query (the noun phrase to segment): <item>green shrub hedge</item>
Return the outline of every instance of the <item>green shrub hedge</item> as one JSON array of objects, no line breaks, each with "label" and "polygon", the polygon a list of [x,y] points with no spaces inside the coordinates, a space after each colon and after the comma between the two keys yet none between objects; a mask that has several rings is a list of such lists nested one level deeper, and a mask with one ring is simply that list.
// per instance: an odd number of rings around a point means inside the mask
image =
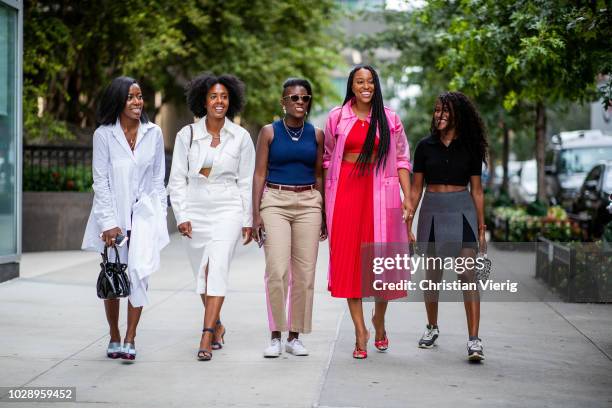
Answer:
[{"label": "green shrub hedge", "polygon": [[581,241],[581,231],[579,226],[568,218],[567,214],[564,209],[558,206],[551,207],[546,211],[546,215],[541,216],[529,214],[527,209],[523,207],[512,207],[505,206],[494,208],[492,212],[493,214],[492,233],[494,241],[523,242],[532,242],[536,240],[538,236],[542,236],[551,240],[559,242]]},{"label": "green shrub hedge", "polygon": [[38,192],[51,191],[63,191],[86,192],[92,191],[93,178],[92,177],[92,171],[90,166],[77,165],[61,167],[57,166],[47,167],[25,167],[23,175],[23,187],[24,191],[34,191]]}]

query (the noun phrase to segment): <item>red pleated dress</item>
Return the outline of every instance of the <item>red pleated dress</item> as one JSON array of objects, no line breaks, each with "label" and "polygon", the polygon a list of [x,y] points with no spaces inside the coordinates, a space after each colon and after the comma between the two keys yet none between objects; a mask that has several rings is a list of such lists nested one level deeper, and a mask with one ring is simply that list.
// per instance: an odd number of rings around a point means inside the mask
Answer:
[{"label": "red pleated dress", "polygon": [[[373,164],[369,164],[371,170],[359,175],[357,164],[342,160],[333,212],[333,218],[332,233],[330,239],[331,270],[328,288],[333,297],[346,298],[361,298],[370,295],[367,286],[362,278],[362,250],[374,241],[373,192]],[[344,153],[360,153],[370,125],[367,121],[357,120],[347,136],[344,148]],[[378,137],[375,142],[375,153],[378,148]],[[368,273],[366,278],[372,274]]]}]

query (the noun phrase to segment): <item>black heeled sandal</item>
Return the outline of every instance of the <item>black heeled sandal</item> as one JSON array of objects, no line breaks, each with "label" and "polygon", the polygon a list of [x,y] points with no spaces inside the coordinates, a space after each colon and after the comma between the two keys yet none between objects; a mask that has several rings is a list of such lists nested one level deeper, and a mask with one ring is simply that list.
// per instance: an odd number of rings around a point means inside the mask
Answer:
[{"label": "black heeled sandal", "polygon": [[[224,328],[223,332],[221,335],[221,342],[214,341],[211,343],[213,351],[214,350],[218,350],[223,348],[224,340],[224,336],[226,332],[225,327]],[[219,318],[216,323],[216,326],[222,325],[222,324]]]},{"label": "black heeled sandal", "polygon": [[[197,359],[200,361],[210,361],[212,358],[212,351],[207,349],[200,348],[198,351],[197,355]],[[203,328],[202,333],[208,332],[212,333],[213,337],[215,332],[213,328]]]}]

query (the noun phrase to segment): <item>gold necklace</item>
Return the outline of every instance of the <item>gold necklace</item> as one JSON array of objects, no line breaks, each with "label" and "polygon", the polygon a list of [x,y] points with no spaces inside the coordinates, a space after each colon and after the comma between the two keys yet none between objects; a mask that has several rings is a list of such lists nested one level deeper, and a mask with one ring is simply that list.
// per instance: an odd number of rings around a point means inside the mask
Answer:
[{"label": "gold necklace", "polygon": [[137,135],[137,133],[133,138],[129,138],[128,133],[128,128],[122,128],[127,139],[128,144],[131,150],[133,151],[135,147],[135,143]]}]

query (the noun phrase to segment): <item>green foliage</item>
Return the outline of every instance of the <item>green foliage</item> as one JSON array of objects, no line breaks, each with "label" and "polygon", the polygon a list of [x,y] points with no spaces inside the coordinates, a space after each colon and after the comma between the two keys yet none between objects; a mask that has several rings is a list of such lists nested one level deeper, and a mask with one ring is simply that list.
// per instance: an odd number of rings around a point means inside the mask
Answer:
[{"label": "green foliage", "polygon": [[247,104],[243,117],[248,124],[261,125],[270,122],[274,115],[281,115],[280,100],[282,82],[289,77],[303,77],[313,82],[314,100],[317,105],[325,104],[325,97],[334,95],[328,72],[340,61],[338,56],[339,44],[334,31],[330,31],[330,25],[335,17],[336,9],[333,1],[263,0],[227,0],[223,1],[200,1],[185,14],[179,26],[189,36],[183,47],[188,54],[175,69],[187,78],[201,70],[216,73],[230,72],[239,76],[247,85]]},{"label": "green foliage", "polygon": [[547,214],[547,205],[537,200],[527,205],[526,210],[527,214],[537,216],[543,216]]},{"label": "green foliage", "polygon": [[538,250],[536,254],[537,260],[538,273],[543,277],[550,288],[558,292],[564,300],[575,302],[612,302],[612,276],[609,272],[612,268],[612,248],[606,242],[584,243],[573,242],[565,244],[556,251],[566,251],[567,256],[560,259],[556,257],[549,259],[547,250]]},{"label": "green foliage", "polygon": [[[612,14],[604,1],[582,2],[571,2],[547,0],[462,0],[456,1],[430,0],[423,7],[410,12],[389,12],[384,15],[388,30],[370,37],[361,47],[389,47],[399,51],[399,58],[388,66],[387,74],[405,85],[416,84],[421,85],[422,95],[413,101],[406,101],[407,129],[413,129],[417,136],[413,143],[428,132],[434,97],[444,90],[460,90],[475,101],[489,130],[490,152],[494,159],[501,157],[503,129],[510,129],[515,136],[512,146],[523,160],[527,154],[533,155],[533,134],[536,120],[535,105],[543,107],[575,101],[582,102],[595,98],[595,81],[597,74],[612,74]],[[610,95],[610,82],[601,91]],[[542,149],[543,137],[538,148]],[[543,175],[542,162],[539,171]]]},{"label": "green foliage", "polygon": [[[248,102],[243,120],[254,125],[268,122],[279,107],[280,85],[289,76],[305,77],[313,81],[317,105],[333,93],[327,79],[329,70],[338,59],[336,37],[330,27],[335,17],[336,7],[332,0],[283,1],[195,0],[104,0],[80,3],[58,0],[33,0],[25,3],[24,16],[24,116],[27,139],[45,137],[49,139],[66,138],[68,124],[85,127],[94,125],[96,104],[104,87],[116,75],[134,76],[142,85],[149,113],[154,114],[154,92],[160,90],[166,100],[184,98],[184,86],[193,75],[203,71],[235,74],[247,84]],[[44,115],[39,119],[38,98],[44,101]]]},{"label": "green foliage", "polygon": [[569,219],[564,209],[558,206],[551,207],[542,211],[540,207],[535,215],[535,206],[534,206],[529,210],[523,207],[516,207],[504,206],[496,207],[493,211],[492,235],[494,240],[498,241],[519,242],[531,242],[536,241],[538,236],[542,236],[556,242],[560,242],[581,241],[581,231],[578,225]]},{"label": "green foliage", "polygon": [[92,175],[92,170],[90,166],[76,165],[71,166],[66,166],[38,167],[25,166],[23,172],[23,191],[64,191],[87,192],[92,191],[93,178]]}]

